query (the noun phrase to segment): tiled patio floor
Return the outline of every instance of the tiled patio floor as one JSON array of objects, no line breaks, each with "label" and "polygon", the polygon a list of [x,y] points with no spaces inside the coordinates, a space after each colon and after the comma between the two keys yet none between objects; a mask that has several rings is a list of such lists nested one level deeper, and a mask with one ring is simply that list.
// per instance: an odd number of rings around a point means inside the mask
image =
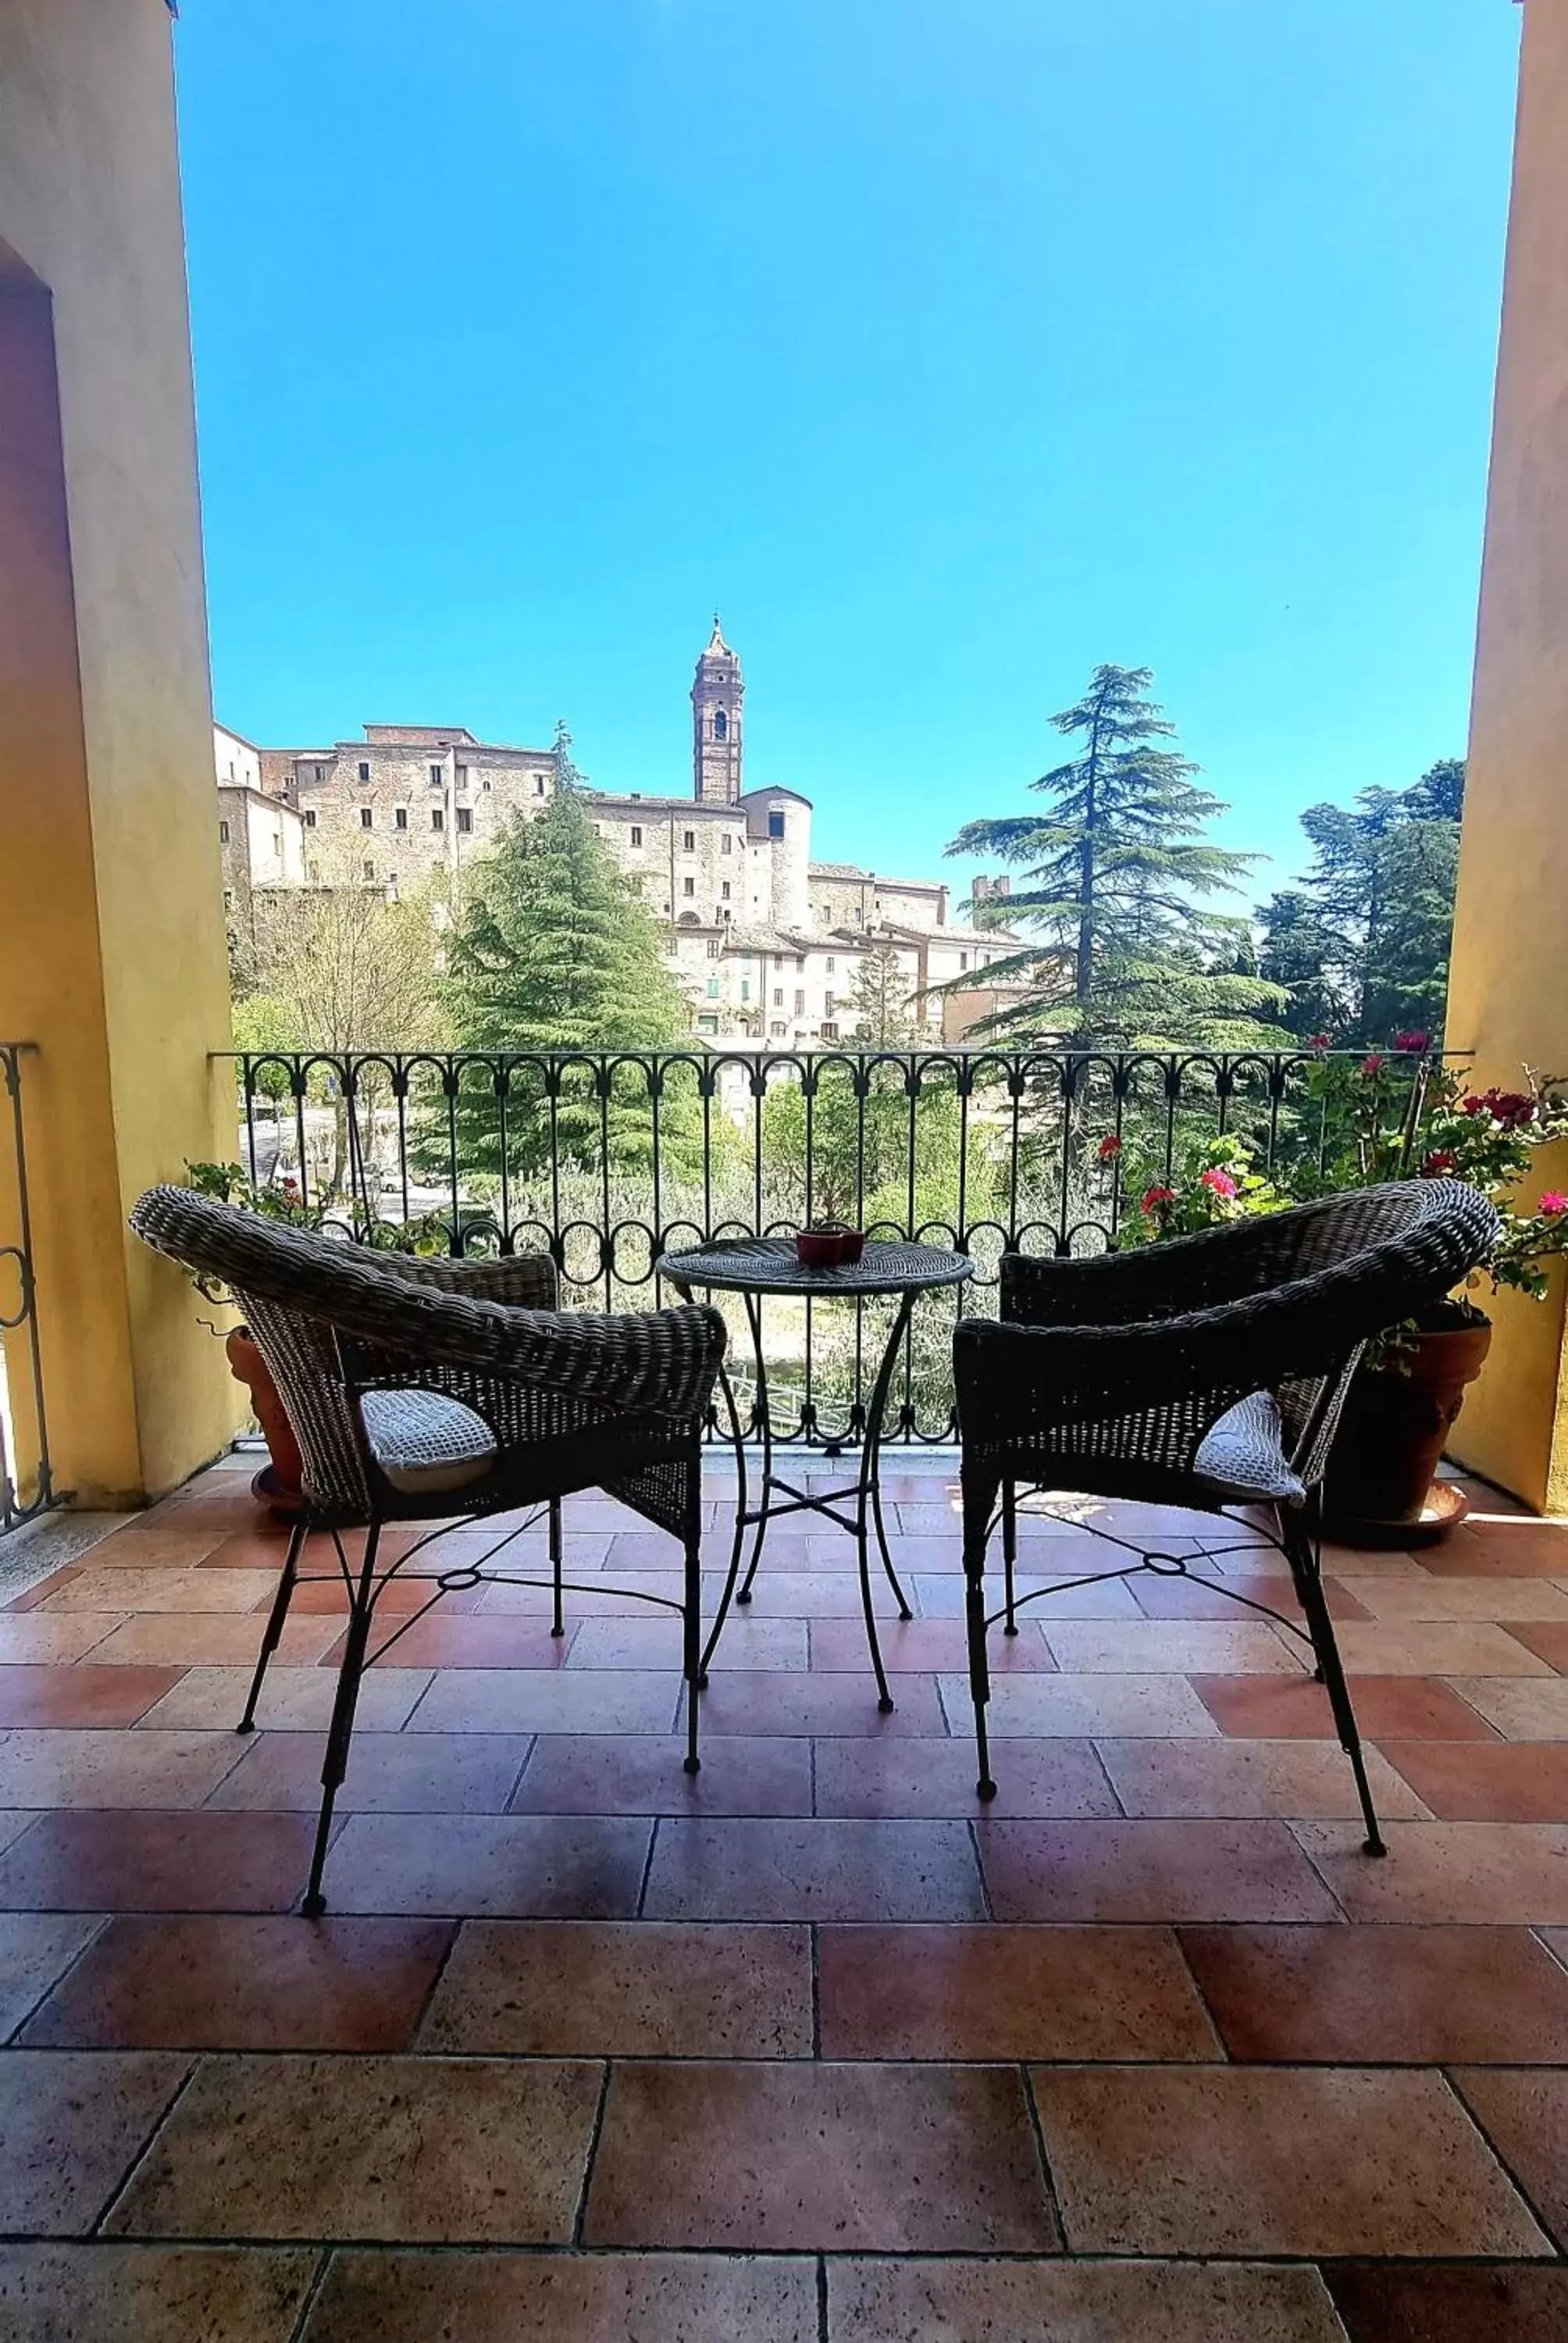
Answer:
[{"label": "tiled patio floor", "polygon": [[[550,1642],[545,1596],[502,1589],[457,1596],[368,1677],[320,1924],[299,1919],[342,1601],[325,1587],[297,1602],[253,1739],[232,1734],[283,1547],[231,1463],[0,1612],[0,2337],[106,2343],[1548,2343],[1568,2326],[1568,1538],[1493,1499],[1439,1553],[1332,1555],[1332,1590],[1392,1850],[1382,1865],[1361,1855],[1349,1770],[1292,1639],[1204,1589],[1165,1581],[1076,1591],[994,1641],[996,1805],[974,1802],[950,1461],[894,1466],[900,1551],[920,1615],[884,1629],[898,1706],[878,1715],[847,1540],[801,1532],[771,1544],[753,1608],[728,1625],[707,1701],[703,1772],[681,1773],[677,1624],[612,1594],[575,1598],[566,1641]],[[573,1574],[675,1591],[673,1548],[598,1499],[573,1508]],[[1031,1575],[1084,1567],[1082,1535],[1027,1523]],[[1206,1565],[1253,1595],[1282,1600],[1286,1582],[1258,1554]]]}]

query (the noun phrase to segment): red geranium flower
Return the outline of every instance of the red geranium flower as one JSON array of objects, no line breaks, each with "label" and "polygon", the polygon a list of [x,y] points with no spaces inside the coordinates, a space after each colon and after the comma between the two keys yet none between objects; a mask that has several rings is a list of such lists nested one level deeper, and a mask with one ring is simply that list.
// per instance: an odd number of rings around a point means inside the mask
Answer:
[{"label": "red geranium flower", "polygon": [[1307,1047],[1312,1051],[1321,1052],[1328,1051],[1331,1045],[1329,1034],[1320,1032],[1308,1037]]},{"label": "red geranium flower", "polygon": [[1447,1175],[1457,1169],[1457,1160],[1453,1152],[1448,1150],[1436,1150],[1427,1155],[1421,1166],[1422,1176],[1438,1177]]},{"label": "red geranium flower", "polygon": [[1386,1061],[1381,1054],[1373,1053],[1369,1055],[1363,1060],[1361,1071],[1363,1076],[1370,1079],[1374,1078],[1380,1074]]},{"label": "red geranium flower", "polygon": [[1141,1204],[1141,1211],[1147,1216],[1152,1217],[1159,1207],[1171,1204],[1176,1202],[1175,1191],[1168,1186],[1155,1185],[1150,1187],[1143,1194]]},{"label": "red geranium flower", "polygon": [[1200,1175],[1200,1183],[1209,1188],[1214,1195],[1223,1201],[1234,1199],[1238,1192],[1237,1182],[1231,1175],[1219,1167],[1210,1167]]},{"label": "red geranium flower", "polygon": [[1411,1054],[1421,1054],[1425,1052],[1429,1047],[1430,1034],[1424,1031],[1400,1031],[1395,1037],[1394,1047],[1397,1052]]},{"label": "red geranium flower", "polygon": [[1122,1151],[1122,1140],[1113,1132],[1102,1137],[1098,1151],[1099,1160],[1102,1161],[1113,1161]]}]

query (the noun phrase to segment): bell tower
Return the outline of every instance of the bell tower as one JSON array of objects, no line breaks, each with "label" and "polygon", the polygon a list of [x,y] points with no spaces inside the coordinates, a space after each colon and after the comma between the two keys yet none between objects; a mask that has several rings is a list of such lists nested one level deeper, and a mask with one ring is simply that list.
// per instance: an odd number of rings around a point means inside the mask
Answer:
[{"label": "bell tower", "polygon": [[733,804],[741,796],[743,785],[743,702],[745,688],[739,658],[724,639],[717,611],[711,638],[698,662],[692,693],[695,799],[707,803]]}]

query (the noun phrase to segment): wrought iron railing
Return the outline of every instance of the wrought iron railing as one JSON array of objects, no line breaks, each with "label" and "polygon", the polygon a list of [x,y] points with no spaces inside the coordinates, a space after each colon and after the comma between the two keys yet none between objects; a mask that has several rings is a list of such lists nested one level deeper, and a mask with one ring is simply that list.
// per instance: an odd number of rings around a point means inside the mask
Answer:
[{"label": "wrought iron railing", "polygon": [[[999,1262],[1006,1250],[1081,1252],[1113,1243],[1145,1181],[1167,1179],[1206,1138],[1227,1132],[1250,1148],[1258,1169],[1284,1177],[1321,1164],[1331,1137],[1321,1052],[773,1051],[716,1050],[644,1052],[368,1051],[236,1054],[242,1169],[345,1237],[463,1252],[548,1249],[571,1307],[647,1308],[665,1298],[654,1266],[659,1252],[728,1235],[787,1233],[825,1213],[881,1233],[956,1246],[976,1258],[977,1276],[960,1294],[920,1302],[907,1343],[894,1437],[942,1442],[953,1430],[949,1355],[954,1313],[994,1310]],[[794,1436],[852,1437],[861,1424],[877,1304],[779,1307],[769,1353],[777,1431],[781,1392],[791,1392]],[[1413,1054],[1387,1061],[1391,1124],[1417,1123],[1432,1061]]]},{"label": "wrought iron railing", "polygon": [[36,1303],[36,1285],[25,1141],[24,1071],[34,1051],[31,1044],[0,1041],[0,1535],[15,1528],[57,1501],[51,1471]]}]

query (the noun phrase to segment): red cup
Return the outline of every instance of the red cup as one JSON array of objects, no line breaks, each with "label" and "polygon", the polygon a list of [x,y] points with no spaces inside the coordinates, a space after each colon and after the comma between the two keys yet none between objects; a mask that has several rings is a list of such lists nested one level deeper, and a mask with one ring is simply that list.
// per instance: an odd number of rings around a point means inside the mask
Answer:
[{"label": "red cup", "polygon": [[844,1264],[859,1263],[862,1256],[866,1240],[863,1232],[857,1230],[843,1232],[840,1240],[839,1262]]},{"label": "red cup", "polygon": [[803,1265],[825,1268],[838,1264],[843,1257],[842,1248],[845,1232],[838,1230],[803,1230],[797,1234],[795,1241],[797,1258]]}]

